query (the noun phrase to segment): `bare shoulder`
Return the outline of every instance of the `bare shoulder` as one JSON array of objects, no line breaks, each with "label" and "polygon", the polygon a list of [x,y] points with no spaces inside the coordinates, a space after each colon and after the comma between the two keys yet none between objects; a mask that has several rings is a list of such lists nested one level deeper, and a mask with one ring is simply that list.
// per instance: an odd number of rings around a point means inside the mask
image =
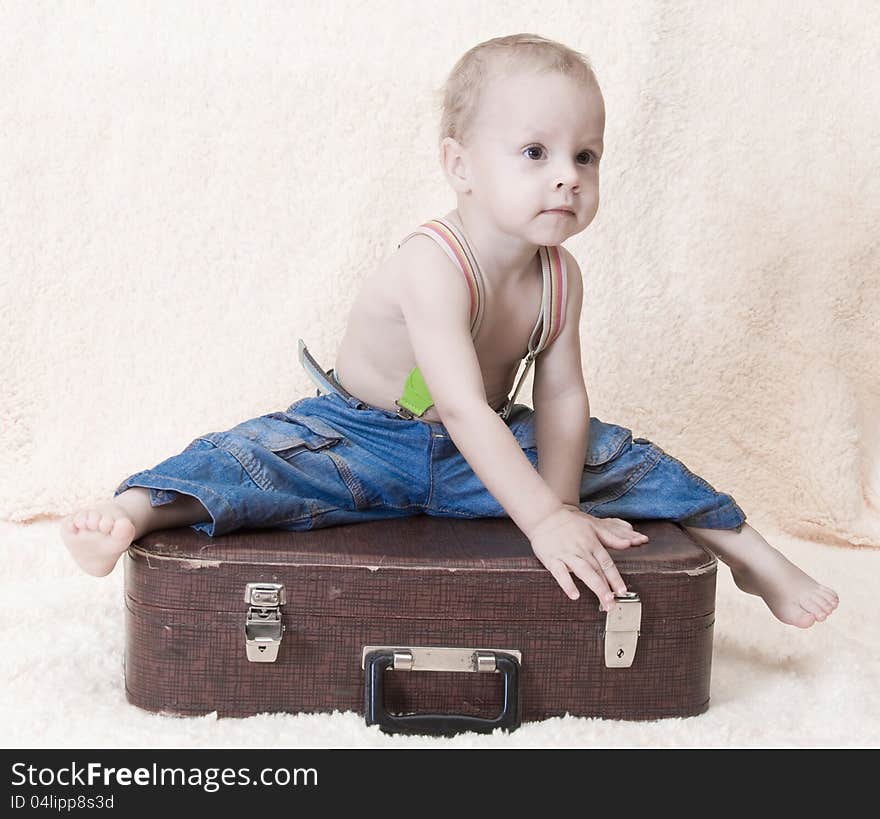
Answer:
[{"label": "bare shoulder", "polygon": [[392,255],[388,261],[391,266],[395,276],[418,275],[420,271],[428,270],[433,274],[448,275],[451,279],[453,272],[460,279],[462,278],[458,267],[449,256],[435,240],[423,234],[415,234],[406,240]]},{"label": "bare shoulder", "polygon": [[388,260],[389,274],[398,303],[408,294],[419,292],[422,303],[429,303],[432,298],[436,298],[435,308],[460,313],[467,319],[470,311],[470,293],[467,283],[458,266],[435,240],[422,234],[416,234],[403,243]]},{"label": "bare shoulder", "polygon": [[414,287],[432,290],[443,288],[448,293],[460,288],[462,296],[468,297],[467,287],[457,267],[438,244],[428,236],[417,233],[384,257],[363,282],[355,300],[355,315],[368,314],[373,318],[385,316],[386,320],[402,322],[401,297],[404,291]]}]

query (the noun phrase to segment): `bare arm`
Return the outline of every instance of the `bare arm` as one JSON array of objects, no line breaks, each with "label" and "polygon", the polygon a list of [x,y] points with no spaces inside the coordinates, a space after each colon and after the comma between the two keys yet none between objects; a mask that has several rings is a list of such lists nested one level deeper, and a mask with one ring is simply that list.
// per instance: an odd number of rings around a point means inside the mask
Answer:
[{"label": "bare arm", "polygon": [[580,500],[580,494],[589,435],[590,409],[586,395],[573,394],[540,404],[534,415],[535,434],[537,446],[539,474],[564,504],[578,507]]},{"label": "bare arm", "polygon": [[427,237],[414,236],[402,246],[396,258],[399,299],[417,365],[421,371],[437,410],[453,441],[476,474],[520,529],[528,536],[538,522],[562,508],[562,502],[533,467],[507,425],[488,404],[482,374],[470,334],[470,303],[467,285],[461,272],[435,243]]},{"label": "bare arm", "polygon": [[444,419],[446,427],[458,449],[476,474],[524,534],[530,538],[536,526],[553,513],[563,508],[562,501],[533,467],[503,419],[486,403],[460,409],[452,416]]},{"label": "bare arm", "polygon": [[568,507],[579,508],[580,492],[589,437],[590,407],[582,370],[579,328],[582,308],[583,288],[582,276],[578,263],[566,249],[561,247],[568,276],[569,296],[564,327],[557,339],[537,358],[533,391],[535,432],[538,452],[539,473]]}]

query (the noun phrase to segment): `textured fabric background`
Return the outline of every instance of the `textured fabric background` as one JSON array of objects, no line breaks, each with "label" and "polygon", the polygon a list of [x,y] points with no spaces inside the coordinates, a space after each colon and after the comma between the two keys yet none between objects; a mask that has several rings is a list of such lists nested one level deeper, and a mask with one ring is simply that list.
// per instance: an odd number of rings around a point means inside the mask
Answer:
[{"label": "textured fabric background", "polygon": [[0,401],[0,518],[19,523],[60,515],[110,494],[123,478],[182,449],[196,436],[290,404],[315,390],[296,360],[296,339],[302,336],[319,361],[330,368],[359,284],[412,228],[456,204],[438,165],[436,91],[461,53],[489,37],[529,30],[564,42],[591,57],[606,99],[607,123],[600,212],[588,230],[566,243],[584,270],[583,359],[592,412],[656,442],[739,502],[753,522],[770,521],[782,531],[831,544],[880,545],[880,288],[877,216],[880,211],[880,94],[877,51],[880,9],[875,2],[638,2],[328,2],[103,2],[67,4],[0,1],[0,340],[4,378]]}]

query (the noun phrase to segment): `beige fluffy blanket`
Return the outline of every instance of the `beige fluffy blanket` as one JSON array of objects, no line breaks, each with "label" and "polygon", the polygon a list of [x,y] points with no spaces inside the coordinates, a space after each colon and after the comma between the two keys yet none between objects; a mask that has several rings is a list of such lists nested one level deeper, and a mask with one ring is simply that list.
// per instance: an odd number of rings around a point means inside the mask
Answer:
[{"label": "beige fluffy blanket", "polygon": [[749,0],[733,4],[449,2],[438,6],[400,2],[315,4],[98,4],[68,7],[36,0],[4,4],[0,48],[0,332],[4,388],[0,394],[0,518],[19,523],[60,515],[111,493],[123,478],[182,449],[195,437],[286,406],[314,389],[295,359],[298,336],[330,367],[359,283],[413,227],[455,205],[438,164],[436,90],[463,51],[490,36],[530,30],[563,41],[591,57],[606,98],[607,120],[600,212],[592,226],[567,243],[584,270],[583,362],[593,413],[653,440],[738,501],[748,515],[771,520],[783,531],[829,545],[880,546],[880,289],[877,215],[880,211],[878,53],[880,8],[873,2],[772,4]]}]

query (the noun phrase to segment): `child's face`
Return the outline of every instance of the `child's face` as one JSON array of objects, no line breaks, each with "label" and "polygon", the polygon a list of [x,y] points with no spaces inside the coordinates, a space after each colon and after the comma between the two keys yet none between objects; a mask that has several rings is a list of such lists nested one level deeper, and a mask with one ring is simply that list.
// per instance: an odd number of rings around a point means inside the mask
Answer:
[{"label": "child's face", "polygon": [[[471,192],[468,207],[476,207],[502,231],[539,245],[556,245],[585,229],[595,217],[599,201],[599,159],[602,153],[605,118],[604,102],[599,88],[557,73],[537,74],[520,72],[492,80],[483,96],[463,165],[466,182],[458,187],[459,193]],[[560,207],[571,207],[575,215],[562,215],[545,211]]]}]

